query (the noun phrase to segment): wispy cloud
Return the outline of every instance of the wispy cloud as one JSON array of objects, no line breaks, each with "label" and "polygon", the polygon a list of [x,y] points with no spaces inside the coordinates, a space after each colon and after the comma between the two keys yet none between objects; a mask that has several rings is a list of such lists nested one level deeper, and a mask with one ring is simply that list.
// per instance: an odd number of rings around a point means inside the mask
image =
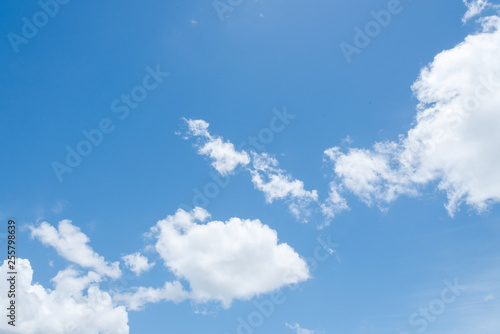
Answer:
[{"label": "wispy cloud", "polygon": [[259,154],[252,152],[252,167],[250,171],[255,188],[263,192],[265,196],[267,203],[271,203],[277,199],[288,201],[289,208],[296,218],[302,220],[307,221],[307,217],[309,216],[309,212],[307,208],[311,202],[318,200],[318,195],[316,190],[309,191],[305,190],[304,182],[292,178],[292,176],[285,171],[279,168],[279,163],[276,159],[265,153]]},{"label": "wispy cloud", "polygon": [[87,235],[81,232],[80,228],[74,225],[68,219],[60,221],[57,229],[46,222],[42,222],[38,227],[31,226],[31,236],[39,240],[45,245],[55,248],[58,254],[69,261],[77,264],[84,268],[90,268],[101,274],[115,279],[121,277],[121,271],[119,268],[119,262],[109,263],[101,256],[92,249],[88,244],[90,240]]},{"label": "wispy cloud", "polygon": [[240,165],[246,168],[244,170],[250,173],[252,178],[252,182],[256,189],[263,192],[267,203],[272,203],[276,200],[282,200],[287,203],[292,214],[299,220],[306,222],[311,213],[308,205],[318,201],[318,194],[316,190],[309,191],[305,189],[304,182],[294,178],[286,170],[279,168],[279,162],[275,157],[267,153],[257,153],[253,151],[248,152],[244,150],[240,151],[236,151],[233,144],[229,141],[225,141],[220,137],[213,137],[208,130],[209,124],[203,120],[186,119],[189,129],[188,135],[186,139],[190,136],[194,136],[202,138],[198,149],[198,154],[208,156],[212,159],[212,166],[222,175],[231,174]]},{"label": "wispy cloud", "polygon": [[498,9],[498,6],[493,5],[487,0],[463,0],[463,1],[467,8],[467,12],[463,15],[462,22],[465,23],[472,18],[480,15],[486,8],[491,7],[497,7]]},{"label": "wispy cloud", "polygon": [[198,144],[198,154],[209,157],[212,161],[211,165],[222,175],[232,174],[239,165],[245,166],[250,163],[250,158],[247,152],[243,151],[237,151],[232,143],[228,141],[224,141],[222,137],[213,137],[208,130],[209,124],[202,120],[198,120],[186,119],[189,129],[188,134],[200,138],[200,142]]},{"label": "wispy cloud", "polygon": [[286,323],[286,327],[295,331],[296,333],[297,334],[321,334],[322,332],[312,330],[303,328],[298,324],[297,323],[289,324],[291,323]]}]

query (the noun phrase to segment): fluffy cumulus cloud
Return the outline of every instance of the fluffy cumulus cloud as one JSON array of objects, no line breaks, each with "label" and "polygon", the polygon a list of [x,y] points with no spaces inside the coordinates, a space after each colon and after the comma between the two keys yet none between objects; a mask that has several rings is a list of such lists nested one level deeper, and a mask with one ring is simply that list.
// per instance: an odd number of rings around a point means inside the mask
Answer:
[{"label": "fluffy cumulus cloud", "polygon": [[51,246],[55,248],[59,255],[70,261],[79,265],[84,268],[89,268],[94,270],[98,273],[115,279],[121,277],[121,272],[119,268],[119,262],[109,263],[101,256],[92,249],[88,244],[90,240],[87,235],[81,232],[80,228],[72,224],[70,220],[61,220],[57,229],[48,223],[44,222],[37,227],[31,227],[31,236],[39,240],[45,245]]},{"label": "fluffy cumulus cloud", "polygon": [[[33,306],[22,308],[27,315],[19,319],[26,333],[128,333],[126,310],[136,311],[144,308],[146,304],[167,301],[177,303],[189,299],[197,303],[217,301],[227,308],[234,299],[249,299],[260,294],[268,293],[286,286],[309,280],[309,270],[305,261],[287,244],[279,243],[276,231],[256,220],[231,219],[226,222],[214,221],[207,222],[209,215],[204,209],[196,208],[191,213],[179,209],[176,214],[158,222],[150,231],[157,238],[156,249],[169,269],[178,279],[159,288],[139,287],[109,293],[99,290],[99,283],[107,276],[115,279],[122,276],[117,263],[109,264],[89,246],[90,239],[68,220],[61,221],[57,229],[45,222],[37,227],[31,227],[31,235],[46,245],[54,247],[60,255],[70,261],[90,270],[85,275],[70,267],[62,271],[53,279],[55,290],[49,290],[31,281],[33,274],[29,261],[21,260],[18,265],[18,271],[23,275],[19,287],[21,297]],[[121,257],[126,266],[138,274],[150,269],[154,263],[150,263],[146,257],[138,252]],[[46,319],[51,320],[52,313],[65,318],[49,324],[39,325]],[[179,281],[184,280],[190,287],[188,292]],[[87,318],[91,318],[90,328],[83,325]],[[6,274],[5,264],[0,273]],[[72,311],[76,315],[64,317]]]},{"label": "fluffy cumulus cloud", "polygon": [[[363,201],[369,205],[376,203],[384,203],[392,201],[401,194],[415,194],[415,190],[412,186],[411,175],[406,175],[402,169],[394,169],[392,164],[393,156],[397,154],[398,150],[397,144],[393,143],[377,143],[372,150],[360,149],[351,149],[346,153],[341,152],[340,148],[336,147],[331,148],[325,151],[325,155],[335,164],[334,171],[341,181],[343,187],[360,197]],[[339,195],[338,191],[332,194],[335,196]]]},{"label": "fluffy cumulus cloud", "polygon": [[123,260],[125,265],[133,272],[137,275],[143,274],[142,273],[150,270],[155,264],[154,262],[150,263],[147,257],[143,255],[138,252],[135,253],[126,255],[122,257],[122,261]]},{"label": "fluffy cumulus cloud", "polygon": [[[129,333],[127,312],[123,306],[114,306],[110,295],[100,290],[97,284],[101,280],[101,276],[93,271],[84,275],[71,268],[61,271],[52,280],[55,287],[53,290],[45,288],[41,285],[33,281],[33,270],[29,261],[25,259],[17,259],[16,264],[18,274],[16,284],[17,318],[15,327],[8,325],[6,320],[0,322],[0,332],[7,334],[21,333],[26,334],[116,334],[125,334]],[[8,269],[6,260],[0,268],[0,287],[1,291],[8,291],[8,281],[6,280]],[[8,305],[7,294],[1,293],[0,298],[0,305]]]},{"label": "fluffy cumulus cloud", "polygon": [[310,203],[318,200],[318,195],[316,190],[309,191],[305,190],[304,184],[301,180],[294,179],[287,173],[278,167],[278,160],[265,153],[260,154],[252,153],[252,163],[253,167],[250,171],[255,188],[263,192],[268,203],[272,203],[275,199],[282,199],[288,202],[290,210],[297,218],[306,220],[310,212],[306,209]]},{"label": "fluffy cumulus cloud", "polygon": [[187,281],[191,289],[189,298],[198,303],[213,301],[220,301],[224,307],[229,307],[233,299],[248,299],[259,294],[268,293],[287,285],[299,283],[310,278],[307,263],[287,244],[279,243],[276,231],[263,224],[258,220],[247,220],[232,218],[225,222],[219,221],[208,221],[209,213],[202,208],[195,208],[191,213],[181,210],[159,222],[151,229],[157,238],[156,248],[168,268],[179,278]]},{"label": "fluffy cumulus cloud", "polygon": [[362,149],[352,148],[343,153],[337,146],[326,150],[325,154],[334,163],[334,170],[340,184],[369,204],[375,203],[382,206],[402,195],[418,195],[425,185],[437,182],[438,188],[446,193],[448,198],[447,209],[452,216],[463,202],[479,211],[486,209],[489,204],[500,201],[500,171],[497,167],[500,163],[500,64],[500,18],[495,16],[482,19],[482,30],[469,36],[461,43],[452,49],[441,52],[422,72],[412,87],[419,103],[415,124],[406,136],[401,136],[397,142],[376,143],[372,149]]},{"label": "fluffy cumulus cloud", "polygon": [[143,287],[135,288],[132,292],[116,293],[113,296],[113,300],[118,303],[123,304],[130,310],[135,311],[142,310],[147,303],[157,303],[163,301],[171,301],[177,303],[181,302],[189,297],[188,293],[183,288],[179,281],[174,282],[166,282],[164,286],[160,289],[148,287]]},{"label": "fluffy cumulus cloud", "polygon": [[250,163],[250,158],[247,152],[243,151],[237,151],[232,143],[228,141],[224,141],[221,137],[213,137],[208,130],[209,124],[202,120],[197,120],[187,119],[186,122],[188,126],[190,135],[201,138],[198,147],[198,154],[209,157],[212,161],[211,165],[222,175],[232,174],[239,165],[245,166]]}]

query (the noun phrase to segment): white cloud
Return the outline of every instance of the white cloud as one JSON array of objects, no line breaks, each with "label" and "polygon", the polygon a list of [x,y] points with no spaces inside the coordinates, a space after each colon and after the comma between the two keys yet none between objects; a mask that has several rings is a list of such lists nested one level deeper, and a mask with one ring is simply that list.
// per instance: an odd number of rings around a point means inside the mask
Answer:
[{"label": "white cloud", "polygon": [[188,124],[189,134],[201,138],[198,149],[198,153],[201,155],[207,156],[212,159],[211,165],[222,175],[232,174],[239,165],[245,166],[250,163],[250,158],[247,152],[243,151],[237,151],[232,143],[228,141],[224,141],[221,137],[213,137],[208,130],[209,124],[202,120],[195,120],[189,119],[184,121]]},{"label": "white cloud", "polygon": [[227,222],[215,221],[204,223],[209,217],[208,211],[197,207],[190,213],[180,209],[175,214],[160,221],[151,229],[158,239],[156,248],[166,265],[178,278],[188,280],[191,289],[190,298],[199,304],[213,300],[220,301],[226,309],[234,299],[248,299],[260,294],[271,292],[287,285],[298,283],[309,279],[309,271],[306,263],[291,247],[284,243],[278,243],[277,232],[257,220],[244,220],[237,218],[231,218]]},{"label": "white cloud", "polygon": [[294,179],[284,171],[276,166],[280,165],[277,160],[266,153],[259,154],[253,153],[253,169],[250,170],[252,175],[252,180],[256,188],[264,192],[267,202],[272,203],[275,199],[296,198],[303,198],[309,200],[317,200],[317,193],[315,190],[311,191],[305,191],[304,184],[301,180]]},{"label": "white cloud", "polygon": [[150,303],[157,303],[163,301],[171,301],[176,303],[181,302],[188,298],[189,294],[185,291],[184,292],[182,285],[176,281],[172,283],[166,282],[163,288],[159,289],[142,287],[136,288],[133,292],[117,293],[113,295],[113,301],[126,305],[127,309],[134,311],[138,311],[144,308],[145,304]]},{"label": "white cloud", "polygon": [[330,185],[329,197],[321,204],[321,209],[322,213],[325,218],[325,223],[319,227],[327,226],[335,216],[341,212],[349,209],[346,199],[341,196],[339,190],[339,186],[335,182],[331,182]]},{"label": "white cloud", "polygon": [[[390,202],[402,194],[416,194],[415,189],[411,187],[412,183],[408,176],[401,170],[394,170],[392,164],[393,156],[397,155],[398,149],[396,143],[377,143],[372,150],[358,149],[350,149],[347,154],[342,153],[338,147],[334,147],[325,151],[325,155],[335,164],[334,170],[344,187],[362,199],[366,204],[371,205],[374,203]],[[336,200],[342,202],[342,198]]]},{"label": "white cloud", "polygon": [[318,195],[316,190],[309,191],[305,190],[304,184],[301,180],[294,179],[287,173],[278,167],[279,163],[276,159],[265,153],[259,154],[252,152],[252,163],[253,167],[250,171],[255,188],[263,192],[268,203],[272,203],[276,199],[286,200],[292,213],[299,219],[303,216],[305,220],[309,214],[307,207],[310,203],[318,200]]},{"label": "white cloud", "polygon": [[301,328],[299,324],[292,324],[286,323],[286,326],[291,329],[297,332],[295,333],[298,334],[318,334],[320,333],[316,331],[303,328]]},{"label": "white cloud", "polygon": [[126,266],[138,276],[144,272],[149,271],[155,264],[155,262],[149,263],[148,258],[138,252],[135,253],[126,255],[122,257],[123,260]]},{"label": "white cloud", "polygon": [[489,0],[463,0],[463,1],[467,8],[467,11],[462,19],[462,22],[465,23],[470,19],[473,17],[480,15],[487,7],[492,6],[488,1]]},{"label": "white cloud", "polygon": [[64,210],[67,205],[67,201],[65,201],[57,200],[55,204],[54,204],[52,208],[52,212],[56,214],[61,214]]},{"label": "white cloud", "polygon": [[119,262],[109,263],[105,261],[104,257],[95,252],[88,244],[90,240],[85,234],[81,232],[79,227],[72,225],[70,220],[63,220],[59,222],[58,230],[49,224],[44,222],[37,227],[31,227],[31,236],[40,240],[45,245],[54,247],[60,256],[85,268],[91,268],[100,274],[108,276],[115,279],[121,277],[121,272],[119,268]]},{"label": "white cloud", "polygon": [[208,130],[209,125],[210,124],[203,120],[184,119],[188,126],[190,134],[194,136],[200,136],[210,138],[211,136]]},{"label": "white cloud", "polygon": [[208,130],[209,124],[202,120],[194,120],[190,119],[185,122],[187,122],[189,129],[189,134],[195,136],[203,138],[197,153],[213,158],[212,166],[222,175],[231,174],[239,165],[246,166],[252,161],[252,166],[247,167],[245,170],[250,172],[252,177],[252,181],[256,189],[264,192],[267,203],[271,203],[277,199],[286,201],[292,214],[298,219],[306,222],[310,214],[308,207],[310,203],[318,201],[318,195],[316,190],[306,191],[302,181],[292,178],[290,174],[278,167],[279,163],[275,158],[266,153],[258,154],[252,151],[250,154],[243,150],[239,152],[234,149],[234,145],[230,141],[224,142],[221,137],[213,137]]},{"label": "white cloud", "polygon": [[[16,262],[18,274],[16,284],[17,293],[16,298],[17,312],[16,327],[8,326],[5,315],[0,323],[0,332],[7,334],[21,333],[26,334],[115,334],[129,334],[128,315],[124,307],[114,307],[110,295],[100,290],[97,285],[101,278],[99,274],[90,271],[86,276],[82,276],[75,270],[70,268],[59,272],[52,280],[55,286],[54,290],[47,289],[37,283],[32,282],[33,272],[29,260],[18,258]],[[8,269],[6,260],[0,268],[0,289],[4,292],[8,291],[6,276]],[[0,298],[0,305],[8,305],[9,301],[6,293],[1,293]]]},{"label": "white cloud", "polygon": [[396,142],[376,143],[371,150],[351,148],[345,154],[337,147],[326,150],[325,154],[334,164],[334,170],[340,184],[369,204],[374,203],[383,206],[401,195],[417,195],[424,186],[438,181],[438,188],[446,193],[448,198],[447,209],[452,216],[463,202],[479,211],[485,210],[489,204],[500,201],[500,134],[500,61],[500,18],[494,16],[482,20],[483,29],[476,34],[470,35],[461,43],[452,49],[441,52],[430,65],[424,68],[412,88],[419,101],[418,111],[414,127]]},{"label": "white cloud", "polygon": [[486,303],[491,301],[495,300],[495,299],[494,295],[490,294],[491,295],[487,295],[484,299],[484,303],[485,301]]}]

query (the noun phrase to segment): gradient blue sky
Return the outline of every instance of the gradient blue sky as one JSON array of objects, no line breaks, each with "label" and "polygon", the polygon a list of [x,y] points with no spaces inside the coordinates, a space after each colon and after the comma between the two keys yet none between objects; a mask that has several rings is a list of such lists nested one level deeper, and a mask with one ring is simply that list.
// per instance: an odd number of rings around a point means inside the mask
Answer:
[{"label": "gradient blue sky", "polygon": [[[18,232],[18,256],[30,260],[36,282],[52,289],[51,278],[71,263],[30,235],[29,225],[38,226],[43,220],[54,226],[62,219],[69,219],[91,239],[90,246],[109,261],[119,261],[123,255],[141,251],[158,264],[150,271],[137,278],[123,267],[124,281],[100,283],[103,291],[118,285],[159,287],[173,277],[157,254],[144,249],[150,243],[141,236],[157,223],[180,208],[193,206],[194,191],[211,182],[212,166],[192,148],[195,141],[182,139],[187,127],[182,118],[206,120],[212,132],[237,145],[269,125],[275,107],[297,116],[264,150],[276,156],[281,166],[325,200],[333,173],[331,165],[323,160],[323,152],[332,146],[370,148],[376,142],[395,141],[415,124],[417,100],[411,88],[423,67],[433,61],[436,54],[453,47],[480,28],[476,21],[461,22],[467,9],[461,1],[401,0],[402,11],[348,64],[338,45],[353,42],[355,25],[362,27],[371,20],[370,11],[386,9],[388,1],[292,1],[247,0],[238,5],[221,21],[211,1],[141,1],[93,3],[70,1],[16,53],[6,35],[21,32],[23,17],[31,18],[40,8],[36,1],[0,3],[1,50],[0,175],[0,220],[14,217],[23,229]],[[446,194],[437,189],[437,181],[426,184],[420,197],[402,196],[380,211],[377,205],[367,206],[353,193],[345,193],[350,209],[337,215],[328,227],[318,229],[324,219],[317,211],[306,224],[295,220],[284,203],[265,204],[264,195],[253,187],[248,173],[231,176],[231,182],[205,207],[215,220],[225,221],[232,217],[257,219],[277,231],[280,242],[285,242],[304,258],[313,256],[317,236],[331,237],[338,255],[323,261],[295,291],[282,287],[286,300],[254,333],[417,333],[420,327],[409,324],[409,316],[439,297],[447,279],[470,287],[434,321],[430,321],[425,333],[459,333],[460,328],[478,328],[477,333],[498,333],[500,304],[499,263],[500,211],[495,203],[480,213],[465,205],[451,218],[445,208]],[[186,301],[177,304],[166,302],[146,305],[143,311],[128,311],[130,333],[237,333],[238,317],[245,318],[256,309],[252,301],[235,301],[228,310],[216,303],[202,304]],[[74,148],[84,137],[81,131],[96,129],[103,118],[110,118],[115,128],[74,170],[59,181],[52,167],[54,161],[64,163],[67,145]],[[123,121],[112,109],[110,103],[141,83],[149,65],[170,73]],[[297,324],[311,332],[288,328],[286,324]],[[268,300],[266,293],[251,300]]]}]

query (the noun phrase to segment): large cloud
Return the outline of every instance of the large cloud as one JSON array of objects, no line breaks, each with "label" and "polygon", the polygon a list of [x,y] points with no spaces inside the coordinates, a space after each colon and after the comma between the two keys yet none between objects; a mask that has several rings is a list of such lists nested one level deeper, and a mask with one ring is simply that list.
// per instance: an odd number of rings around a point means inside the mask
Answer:
[{"label": "large cloud", "polygon": [[[16,297],[17,311],[16,328],[8,325],[5,317],[0,323],[0,332],[7,334],[21,333],[28,334],[129,334],[128,319],[128,314],[123,306],[117,307],[113,306],[111,296],[98,288],[97,283],[101,280],[101,276],[93,271],[84,276],[72,268],[61,271],[52,280],[55,286],[54,290],[47,289],[37,283],[32,282],[33,278],[33,271],[29,260],[18,258],[16,262],[17,276],[16,287],[17,293]],[[7,282],[7,260],[0,267],[0,290],[4,292],[8,291]],[[6,293],[0,293],[0,304],[6,306],[9,302]]]},{"label": "large cloud", "polygon": [[51,246],[55,248],[60,256],[85,268],[91,268],[100,274],[108,276],[115,279],[121,277],[121,272],[119,268],[119,262],[110,263],[106,262],[104,258],[94,251],[88,244],[90,240],[87,235],[81,232],[79,227],[73,225],[69,219],[60,221],[57,229],[44,221],[39,227],[31,227],[31,236],[40,240],[45,245]]},{"label": "large cloud", "polygon": [[231,217],[227,222],[213,221],[202,224],[210,217],[207,211],[196,207],[191,213],[181,210],[161,221],[152,229],[157,237],[156,249],[164,260],[167,267],[179,278],[187,280],[191,288],[190,297],[196,302],[202,303],[213,300],[220,301],[224,307],[228,307],[234,299],[248,299],[256,295],[268,293],[287,285],[301,282],[309,278],[308,268],[304,260],[287,244],[278,243],[277,233],[257,220],[245,220]]},{"label": "large cloud", "polygon": [[463,202],[479,211],[486,209],[488,204],[500,201],[500,87],[500,18],[494,16],[482,20],[482,30],[476,34],[470,35],[461,43],[452,49],[444,51],[437,55],[431,64],[424,68],[412,88],[419,101],[415,126],[397,142],[376,143],[371,150],[353,148],[344,153],[336,146],[324,152],[334,164],[334,170],[339,182],[347,189],[368,203],[375,203],[382,206],[403,194],[417,195],[422,188],[432,182],[438,182],[438,187],[446,193],[448,198],[447,209],[452,216]]}]

